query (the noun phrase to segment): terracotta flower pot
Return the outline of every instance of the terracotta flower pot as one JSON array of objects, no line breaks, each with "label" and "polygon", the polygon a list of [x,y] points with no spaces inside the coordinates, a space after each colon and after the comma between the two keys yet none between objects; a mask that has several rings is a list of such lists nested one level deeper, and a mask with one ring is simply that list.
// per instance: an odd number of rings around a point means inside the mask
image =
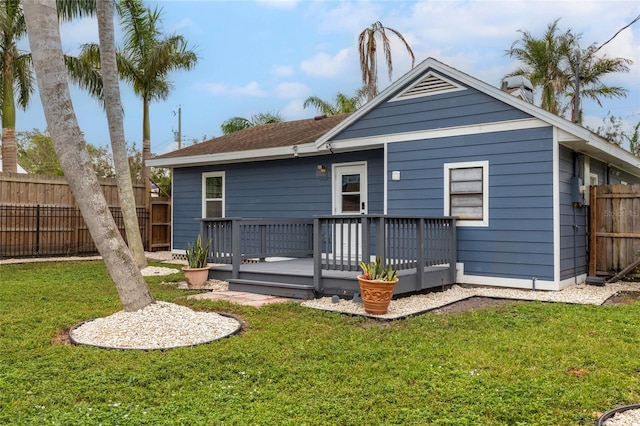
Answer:
[{"label": "terracotta flower pot", "polygon": [[200,268],[196,268],[182,267],[189,289],[198,289],[204,287],[208,279],[209,267]]},{"label": "terracotta flower pot", "polygon": [[399,279],[393,281],[365,280],[361,275],[357,277],[359,283],[361,295],[364,306],[366,312],[373,315],[382,315],[387,313],[389,304],[392,298],[394,289]]}]

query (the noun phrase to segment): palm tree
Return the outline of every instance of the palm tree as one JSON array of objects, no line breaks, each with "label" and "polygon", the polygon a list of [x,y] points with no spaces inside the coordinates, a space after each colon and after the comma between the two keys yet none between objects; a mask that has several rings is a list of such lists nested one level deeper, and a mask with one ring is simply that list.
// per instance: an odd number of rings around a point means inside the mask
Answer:
[{"label": "palm tree", "polygon": [[128,149],[125,137],[117,66],[113,18],[114,14],[114,3],[110,0],[98,2],[97,8],[100,48],[100,58],[104,97],[104,103],[108,120],[119,198],[121,204],[128,245],[132,253],[135,262],[140,269],[145,268],[147,264],[136,211],[136,204],[128,158]]},{"label": "palm tree", "polygon": [[[17,49],[17,42],[26,36],[26,26],[20,0],[0,0],[0,64],[2,79],[0,83],[0,96],[2,100],[2,107],[0,114],[2,121],[2,163],[4,171],[17,172],[17,150],[15,136],[16,104],[25,111],[28,107],[34,90],[34,78],[31,66],[30,53]],[[95,0],[69,0],[57,2],[57,16],[64,20],[89,15],[95,10]],[[83,87],[91,89],[92,74],[78,74],[78,78],[73,79]],[[69,57],[64,61],[72,61]],[[17,98],[14,89],[18,91]]]},{"label": "palm tree", "polygon": [[594,44],[583,50],[576,48],[568,57],[568,72],[573,83],[567,92],[567,96],[571,99],[570,103],[572,107],[571,120],[577,123],[582,123],[582,100],[586,98],[593,100],[602,108],[601,97],[614,98],[626,97],[628,91],[622,87],[605,85],[602,81],[603,77],[610,73],[617,72],[629,72],[632,61],[625,58],[608,58],[605,56],[599,58],[595,56],[597,48]]},{"label": "palm tree", "polygon": [[[613,72],[627,72],[630,60],[622,58],[595,58],[596,49],[592,46],[585,50],[580,50],[579,45],[580,35],[574,35],[571,29],[559,34],[558,24],[559,18],[548,25],[542,38],[536,38],[526,31],[521,31],[521,39],[514,42],[506,54],[519,60],[524,65],[506,76],[526,76],[535,87],[541,88],[541,107],[555,114],[564,115],[568,107],[575,104],[576,82],[580,86],[578,103],[581,98],[591,98],[601,105],[599,97],[620,97],[626,95],[626,90],[620,87],[603,85],[601,80],[604,75]],[[580,122],[578,108],[572,108],[572,118],[574,122]],[[563,99],[570,96],[571,102],[563,105]]]},{"label": "palm tree", "polygon": [[143,164],[143,177],[147,199],[150,189],[150,169],[144,165],[151,155],[149,104],[154,100],[163,100],[167,98],[172,86],[166,75],[175,70],[189,70],[194,68],[198,59],[196,53],[189,48],[185,39],[180,35],[171,35],[163,39],[158,27],[163,10],[156,8],[152,10],[144,7],[141,0],[122,0],[117,5],[117,9],[121,17],[121,22],[125,31],[123,50],[119,58],[118,68],[121,78],[130,83],[135,93],[141,97],[143,102],[142,144]]},{"label": "palm tree", "polygon": [[306,99],[303,105],[304,109],[310,106],[314,106],[318,111],[320,113],[328,116],[355,112],[363,103],[366,97],[366,92],[364,88],[361,88],[356,91],[355,95],[350,97],[340,92],[337,93],[335,99],[335,104],[331,104],[315,96],[311,96]]},{"label": "palm tree", "polygon": [[561,114],[562,110],[561,98],[570,84],[570,75],[566,69],[565,62],[574,44],[574,37],[570,30],[562,34],[558,34],[558,19],[549,24],[542,38],[536,38],[526,31],[519,31],[522,35],[520,40],[515,41],[507,52],[510,57],[517,59],[525,65],[505,77],[516,76],[525,76],[530,80],[533,86],[542,88],[541,101],[541,107],[546,110],[555,114]]},{"label": "palm tree", "polygon": [[[16,44],[20,39],[26,35],[26,28],[20,0],[1,0],[0,5],[0,35],[2,39],[0,46],[0,65],[2,69],[2,82],[0,86],[0,93],[2,97],[2,160],[3,170],[9,172],[17,172],[17,150],[15,136],[15,124],[16,120],[15,107],[15,101],[25,111],[28,106],[34,89],[33,76],[30,65],[30,59],[28,53],[19,51]],[[15,98],[14,88],[18,89],[18,98]]]},{"label": "palm tree", "polygon": [[90,232],[115,284],[125,311],[133,311],[141,309],[155,302],[144,280],[115,224],[90,163],[85,141],[73,110],[68,84],[58,76],[65,74],[65,67],[56,12],[56,0],[23,0],[25,21],[28,31],[33,63],[47,123],[60,163]]},{"label": "palm tree", "polygon": [[[122,0],[116,5],[120,18],[120,22],[124,29],[124,43],[122,49],[117,52],[117,62],[120,78],[131,85],[135,93],[141,97],[143,105],[142,142],[143,166],[143,180],[145,185],[146,203],[148,208],[148,196],[150,189],[150,170],[143,164],[150,158],[151,152],[149,105],[153,100],[166,100],[173,86],[166,76],[171,72],[177,70],[189,70],[195,67],[198,59],[196,53],[190,50],[184,36],[174,35],[163,37],[158,28],[163,9],[145,8],[141,0]],[[82,60],[98,68],[100,67],[100,55],[99,46],[95,44],[85,44],[82,49],[80,56]]]},{"label": "palm tree", "polygon": [[412,50],[402,34],[394,29],[384,26],[377,20],[371,27],[367,28],[360,33],[358,41],[360,58],[360,65],[362,73],[362,82],[365,88],[367,95],[367,102],[377,95],[378,91],[377,85],[378,81],[377,66],[377,46],[376,37],[379,36],[381,40],[388,70],[389,80],[391,80],[393,68],[390,44],[386,31],[390,31],[398,37],[402,42],[411,56],[413,69],[415,58]]},{"label": "palm tree", "polygon": [[252,115],[251,119],[236,116],[229,119],[222,123],[221,130],[224,135],[255,126],[278,123],[284,121],[283,117],[278,113],[272,113],[268,112],[266,113],[260,113]]}]

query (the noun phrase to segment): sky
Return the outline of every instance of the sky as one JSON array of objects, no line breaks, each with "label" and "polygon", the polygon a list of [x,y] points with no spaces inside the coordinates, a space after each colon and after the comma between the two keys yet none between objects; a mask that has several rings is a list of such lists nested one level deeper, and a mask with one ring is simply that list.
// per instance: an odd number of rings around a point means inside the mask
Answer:
[{"label": "sky", "polygon": [[[173,85],[169,98],[151,104],[150,113],[152,153],[161,154],[177,149],[176,134],[180,126],[183,146],[221,135],[220,126],[227,119],[237,116],[248,118],[257,113],[279,113],[286,121],[310,118],[319,113],[313,108],[303,108],[304,101],[312,95],[332,103],[337,93],[352,95],[362,86],[357,41],[360,32],[377,21],[400,32],[412,48],[417,64],[431,57],[496,87],[504,76],[520,65],[504,52],[527,31],[536,37],[542,36],[548,24],[559,18],[559,29],[581,34],[581,47],[604,44],[618,31],[640,15],[640,2],[607,0],[553,1],[484,0],[396,1],[193,1],[163,0],[144,2],[148,7],[163,9],[161,32],[166,35],[177,34],[184,36],[199,58],[195,70],[174,72],[167,77]],[[630,72],[607,76],[605,83],[625,87],[629,94],[623,99],[602,99],[603,106],[584,100],[585,124],[596,129],[608,113],[622,118],[627,126],[640,122],[640,25],[639,21],[621,32],[600,50],[600,54],[634,60]],[[109,138],[105,114],[97,102],[78,89],[71,87],[75,111],[87,142],[97,146],[108,146]],[[142,137],[142,102],[124,82],[120,85],[124,108],[126,141],[140,148]],[[61,29],[64,53],[76,55],[82,43],[98,42],[97,23],[94,18],[65,23]],[[17,111],[16,131],[46,130],[46,123],[39,98],[35,96],[28,111]],[[391,35],[394,82],[411,69],[410,57],[395,35]],[[383,58],[378,58],[380,91],[390,84]]]}]

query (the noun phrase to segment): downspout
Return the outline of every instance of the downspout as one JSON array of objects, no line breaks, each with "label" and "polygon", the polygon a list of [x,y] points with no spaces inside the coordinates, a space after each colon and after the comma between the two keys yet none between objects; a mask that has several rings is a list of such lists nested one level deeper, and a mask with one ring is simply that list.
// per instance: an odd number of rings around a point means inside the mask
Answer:
[{"label": "downspout", "polygon": [[574,256],[574,284],[578,285],[577,284],[577,250],[576,246],[577,240],[577,231],[579,227],[578,226],[576,222],[576,209],[577,207],[575,202],[573,205],[573,220],[574,246],[573,250]]},{"label": "downspout", "polygon": [[[578,204],[577,200],[573,200],[572,204],[573,206],[573,251],[574,273],[574,284],[578,285],[577,284],[577,231],[579,227],[576,222],[576,209]],[[580,165],[577,153],[574,152],[574,176],[579,178],[579,169]],[[586,181],[587,177],[585,175],[584,180]],[[584,181],[583,184],[587,184]],[[579,187],[578,192],[579,194]]]}]

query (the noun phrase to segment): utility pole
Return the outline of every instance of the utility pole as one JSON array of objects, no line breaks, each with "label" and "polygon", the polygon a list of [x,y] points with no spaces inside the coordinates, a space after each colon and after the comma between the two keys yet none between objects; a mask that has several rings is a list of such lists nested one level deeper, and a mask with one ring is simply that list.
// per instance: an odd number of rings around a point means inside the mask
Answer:
[{"label": "utility pole", "polygon": [[178,109],[178,128],[177,132],[174,132],[174,137],[179,149],[181,149],[182,132],[181,131],[181,106],[179,106]]},{"label": "utility pole", "polygon": [[573,122],[581,125],[580,108],[580,91],[581,69],[581,54],[579,46],[576,51],[576,55],[575,86],[574,94],[573,111]]}]

